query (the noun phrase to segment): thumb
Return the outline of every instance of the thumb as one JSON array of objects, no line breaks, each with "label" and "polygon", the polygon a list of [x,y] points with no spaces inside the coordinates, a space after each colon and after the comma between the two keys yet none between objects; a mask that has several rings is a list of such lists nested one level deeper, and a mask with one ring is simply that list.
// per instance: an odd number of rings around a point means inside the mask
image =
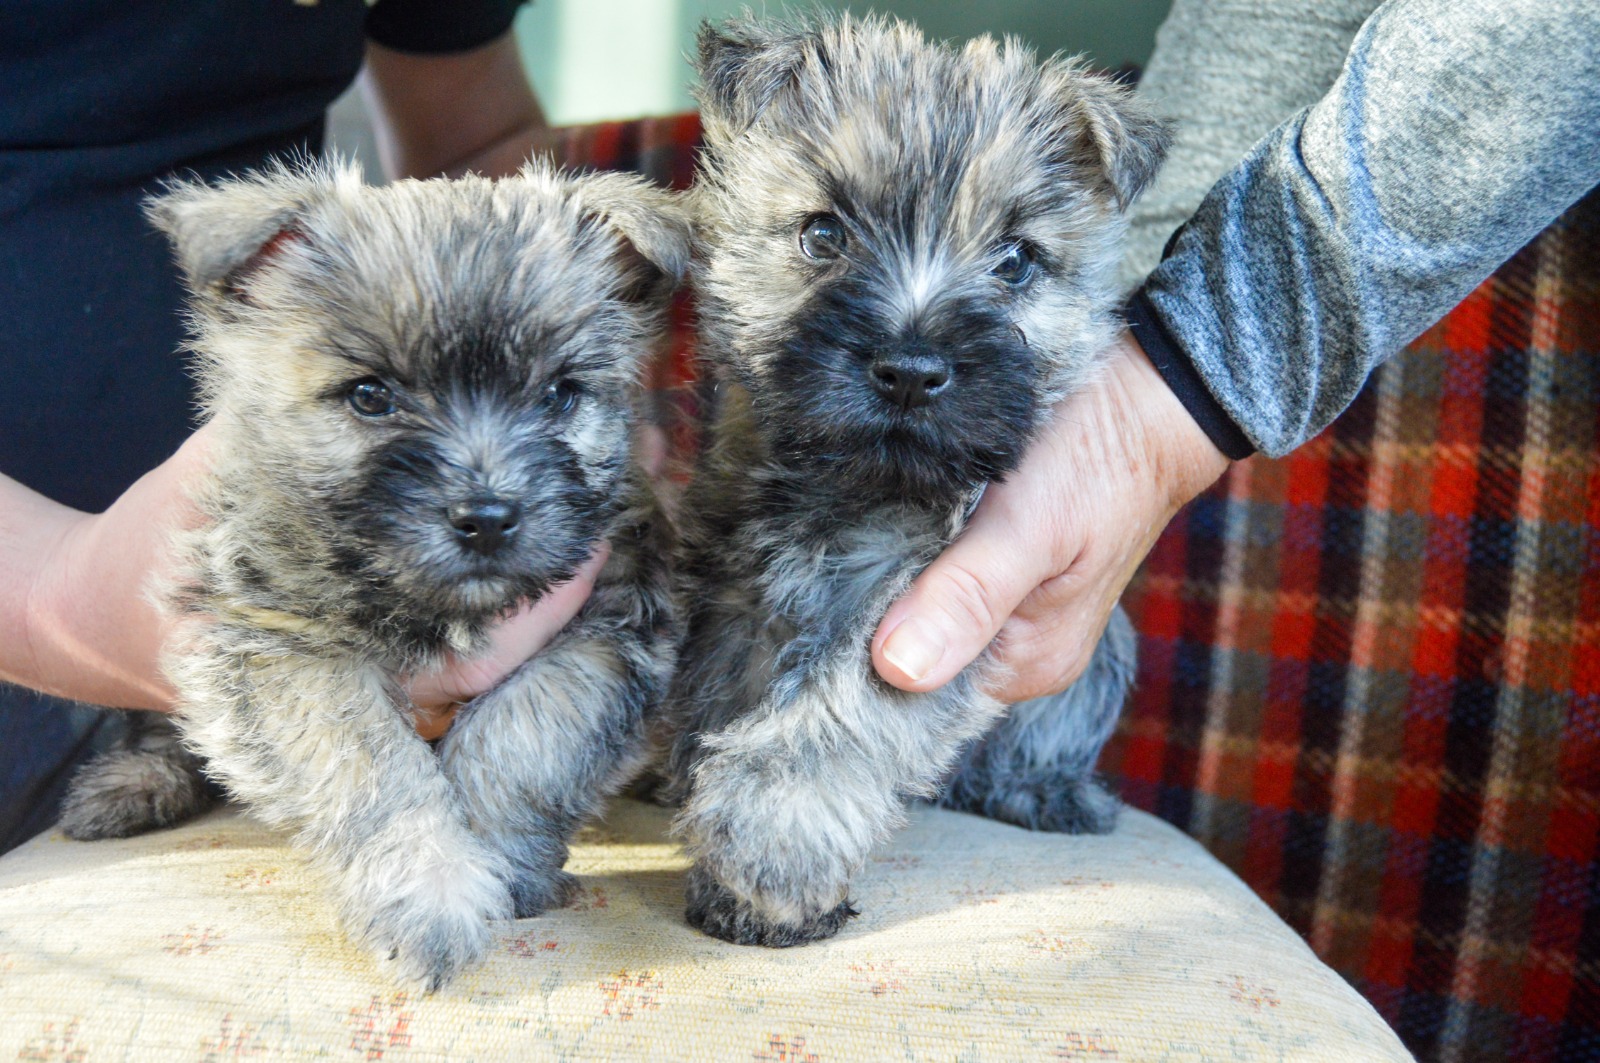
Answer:
[{"label": "thumb", "polygon": [[951,680],[989,645],[1016,607],[1048,574],[1039,567],[1041,560],[1018,546],[1031,541],[1000,507],[980,506],[962,535],[936,559],[886,613],[871,644],[874,668],[885,681],[902,690],[920,692],[936,689]]}]

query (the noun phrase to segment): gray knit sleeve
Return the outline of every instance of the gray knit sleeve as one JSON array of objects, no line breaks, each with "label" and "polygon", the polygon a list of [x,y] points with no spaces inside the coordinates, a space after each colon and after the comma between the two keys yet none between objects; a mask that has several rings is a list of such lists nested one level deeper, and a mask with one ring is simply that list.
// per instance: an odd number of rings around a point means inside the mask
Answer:
[{"label": "gray knit sleeve", "polygon": [[1153,183],[1132,206],[1120,278],[1124,292],[1133,291],[1158,264],[1170,235],[1191,216],[1215,182],[1235,166],[1261,138],[1295,114],[1321,99],[1338,76],[1355,34],[1378,6],[1380,0],[1176,0],[1157,33],[1155,48],[1137,85],[1140,98],[1170,122],[1175,134],[1164,165]]},{"label": "gray knit sleeve", "polygon": [[1204,384],[1200,403],[1211,402],[1254,447],[1273,455],[1288,452],[1321,429],[1349,404],[1372,369],[1441,317],[1477,284],[1600,180],[1600,5],[1591,0],[1504,0],[1494,5],[1445,0],[1387,0],[1356,34],[1338,79],[1323,98],[1267,135],[1214,186],[1129,305],[1130,321],[1152,356],[1171,382],[1187,373]]}]

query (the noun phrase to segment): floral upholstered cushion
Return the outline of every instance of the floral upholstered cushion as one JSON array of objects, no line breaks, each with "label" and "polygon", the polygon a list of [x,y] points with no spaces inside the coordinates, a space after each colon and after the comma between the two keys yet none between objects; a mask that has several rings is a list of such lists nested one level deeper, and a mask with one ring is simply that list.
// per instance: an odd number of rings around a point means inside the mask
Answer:
[{"label": "floral upholstered cushion", "polygon": [[316,876],[282,836],[230,809],[175,830],[119,842],[76,843],[48,833],[0,860],[0,1060],[327,1058],[395,1061],[520,1059],[830,1061],[895,1060],[1403,1060],[1411,1058],[1372,1008],[1216,860],[1170,826],[1133,810],[1107,838],[1042,835],[952,812],[922,809],[860,876],[853,894],[862,914],[835,940],[785,951],[733,946],[702,936],[682,922],[684,856],[666,835],[668,812],[626,800],[578,839],[570,865],[583,880],[578,902],[563,911],[502,926],[488,961],[433,997],[396,990],[342,936]]}]

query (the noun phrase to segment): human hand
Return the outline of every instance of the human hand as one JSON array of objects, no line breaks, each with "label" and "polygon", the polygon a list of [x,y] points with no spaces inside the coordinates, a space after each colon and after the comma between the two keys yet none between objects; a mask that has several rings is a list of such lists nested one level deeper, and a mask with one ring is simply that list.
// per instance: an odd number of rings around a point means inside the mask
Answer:
[{"label": "human hand", "polygon": [[[27,584],[4,584],[7,598],[0,611],[18,607],[21,651],[0,658],[0,677],[66,698],[114,707],[171,711],[175,695],[157,666],[161,648],[169,633],[169,623],[146,596],[146,588],[172,567],[172,534],[202,519],[190,499],[191,485],[209,469],[212,429],[203,426],[168,460],[135,483],[103,514],[89,515],[54,504],[7,481],[8,515],[16,514],[15,525],[0,518],[0,571],[27,571]],[[520,609],[492,630],[488,651],[473,658],[450,657],[441,668],[411,678],[406,689],[418,706],[418,728],[427,738],[443,732],[455,706],[489,689],[542,647],[574,617],[587,598],[610,550],[603,543],[573,579]]]},{"label": "human hand", "polygon": [[416,710],[415,720],[418,733],[430,741],[443,735],[461,706],[498,683],[547,644],[571,621],[589,598],[595,580],[610,554],[609,544],[601,542],[572,580],[553,588],[536,602],[523,604],[490,632],[490,644],[483,653],[469,659],[450,653],[442,667],[408,677],[404,686]]},{"label": "human hand", "polygon": [[948,682],[997,638],[998,687],[990,692],[1009,703],[1062,691],[1082,673],[1125,585],[1176,511],[1220,477],[1229,463],[1181,404],[1129,334],[1123,332],[1101,377],[1059,405],[1013,475],[989,488],[961,536],[933,562],[884,616],[871,645],[874,668],[885,681],[905,691],[930,691]]}]

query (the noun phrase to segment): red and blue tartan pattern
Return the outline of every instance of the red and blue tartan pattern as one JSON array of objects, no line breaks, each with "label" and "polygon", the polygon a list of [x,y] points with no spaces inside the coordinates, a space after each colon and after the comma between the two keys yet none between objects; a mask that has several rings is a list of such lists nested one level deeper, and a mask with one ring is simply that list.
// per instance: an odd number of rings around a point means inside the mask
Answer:
[{"label": "red and blue tartan pattern", "polygon": [[1143,638],[1139,685],[1103,766],[1128,799],[1189,831],[1232,867],[1366,995],[1422,1059],[1600,1060],[1600,526],[1600,195],[1589,196],[1372,379],[1351,409],[1317,439],[1283,460],[1249,459],[1182,513],[1158,544],[1126,599]]},{"label": "red and blue tartan pattern", "polygon": [[692,181],[700,139],[700,122],[697,114],[689,113],[566,127],[555,130],[554,159],[570,169],[625,171],[639,173],[662,185],[680,190],[687,188]]},{"label": "red and blue tartan pattern", "polygon": [[[1600,507],[1600,194],[1581,203],[1374,377],[1352,407],[1322,435],[1284,460],[1246,460],[1182,513],[1159,542],[1126,599],[1142,637],[1139,682],[1120,731],[1101,762],[1128,801],[1184,827],[1233,868],[1371,1000],[1422,1059],[1521,1061],[1600,1059]],[[691,180],[700,126],[691,115],[564,130],[558,157],[568,165],[639,171],[680,189]],[[680,414],[692,415],[692,330],[687,306],[678,307],[674,348],[653,379]],[[692,448],[692,427],[679,427],[679,449]]]},{"label": "red and blue tartan pattern", "polygon": [[[559,164],[576,170],[611,170],[637,172],[664,186],[680,191],[688,188],[693,179],[701,131],[698,114],[692,113],[558,128],[553,154]],[[670,454],[679,478],[686,475],[686,456],[693,453],[698,439],[694,360],[694,327],[691,301],[685,292],[674,302],[669,320],[671,335],[664,355],[653,364],[649,383],[653,399],[653,416],[668,434]]]}]

